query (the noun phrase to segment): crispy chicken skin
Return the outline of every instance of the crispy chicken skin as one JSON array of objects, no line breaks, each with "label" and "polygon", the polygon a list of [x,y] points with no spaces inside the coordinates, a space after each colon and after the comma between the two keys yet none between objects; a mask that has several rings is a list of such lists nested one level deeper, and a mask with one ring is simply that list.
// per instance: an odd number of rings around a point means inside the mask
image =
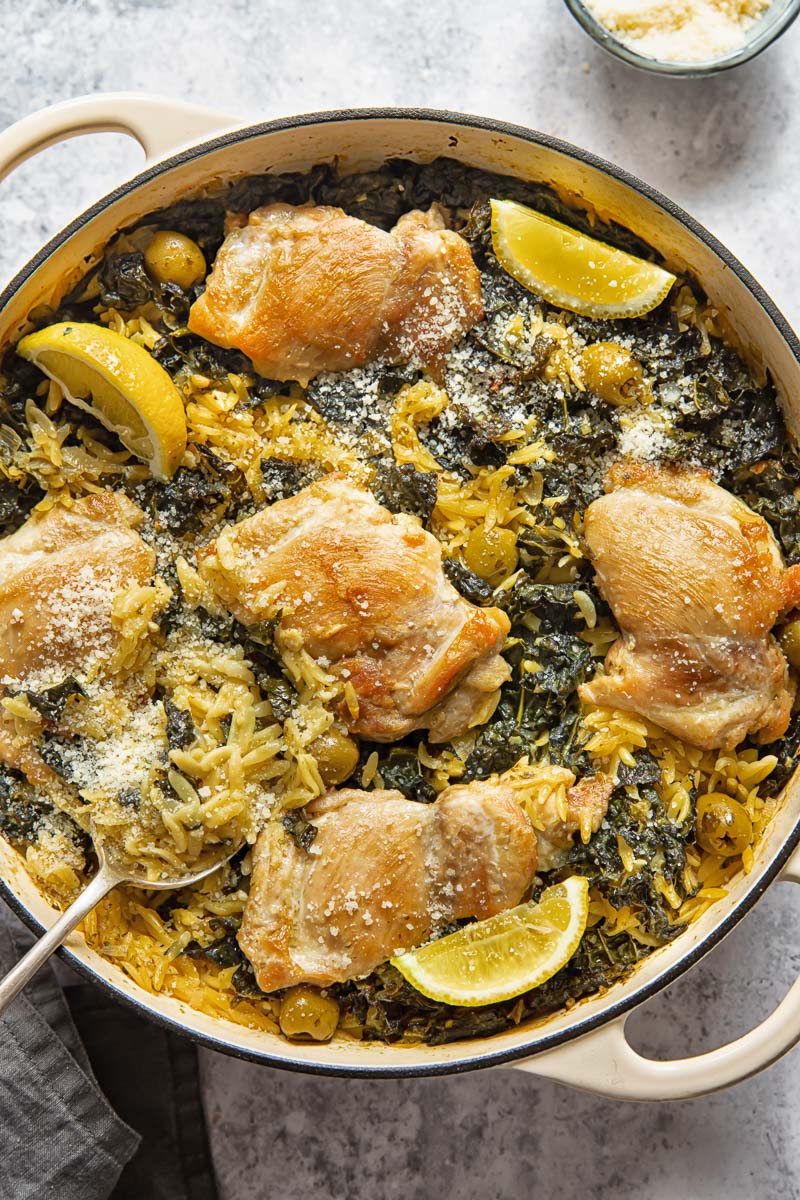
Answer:
[{"label": "crispy chicken skin", "polygon": [[[32,684],[36,690],[85,671],[92,660],[99,666],[118,643],[111,617],[114,594],[132,582],[147,583],[154,569],[155,555],[134,530],[142,519],[142,512],[120,493],[104,492],[77,499],[71,507],[58,504],[44,513],[31,516],[16,532],[0,540],[0,694],[10,685],[16,690]],[[46,785],[55,778],[29,740],[16,732],[12,721],[0,714],[0,761],[24,773],[33,784]]]},{"label": "crispy chicken skin", "polygon": [[485,918],[520,903],[533,879],[537,863],[536,834],[509,786],[498,780],[448,787],[432,805],[407,800],[397,791],[364,792],[346,789],[326,795],[305,808],[318,833],[308,852],[299,848],[278,819],[267,824],[255,847],[252,883],[239,936],[240,946],[253,964],[260,988],[271,991],[301,982],[323,985],[364,975],[399,951],[424,943],[438,927],[466,917]]},{"label": "crispy chicken skin", "polygon": [[405,214],[390,233],[348,215],[338,208],[275,204],[251,212],[247,224],[230,232],[217,255],[204,292],[191,307],[189,329],[217,345],[239,349],[249,357],[260,374],[276,380],[297,380],[304,385],[320,371],[347,370],[378,357],[432,366],[483,314],[479,274],[465,240],[446,228],[438,208]]},{"label": "crispy chicken skin", "polygon": [[601,588],[623,633],[605,658],[604,671],[579,689],[584,701],[638,712],[698,748],[732,748],[752,733],[765,743],[782,735],[788,724],[795,691],[784,657],[770,632],[780,614],[800,603],[800,567],[785,569],[776,540],[766,522],[738,499],[714,483],[703,472],[622,462],[611,471],[607,494],[590,504],[585,516],[585,537]]},{"label": "crispy chicken skin", "polygon": [[16,532],[0,540],[0,681],[8,678],[23,679],[34,671],[63,671],[64,676],[81,669],[87,657],[111,648],[116,639],[111,620],[111,605],[116,592],[131,582],[146,583],[153,573],[155,555],[134,530],[142,521],[142,512],[121,493],[103,492],[77,499],[70,508],[60,504],[41,514],[33,514]]},{"label": "crispy chicken skin", "polygon": [[219,599],[245,626],[282,613],[278,634],[286,645],[296,642],[351,685],[358,702],[357,716],[345,706],[341,715],[353,731],[378,741],[392,741],[415,729],[429,728],[431,741],[445,741],[488,719],[497,704],[500,686],[509,676],[509,668],[499,653],[510,626],[506,614],[494,608],[476,608],[458,594],[443,574],[441,545],[410,516],[393,515],[365,491],[337,475],[332,475],[226,529],[198,557],[199,570]]}]

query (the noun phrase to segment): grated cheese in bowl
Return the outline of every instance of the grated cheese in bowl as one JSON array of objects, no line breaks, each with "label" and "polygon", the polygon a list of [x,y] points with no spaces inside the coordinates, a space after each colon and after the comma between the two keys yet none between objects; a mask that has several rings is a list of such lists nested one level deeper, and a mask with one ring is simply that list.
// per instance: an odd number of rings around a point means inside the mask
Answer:
[{"label": "grated cheese in bowl", "polygon": [[586,9],[624,45],[644,57],[667,62],[684,63],[706,62],[722,58],[746,45],[750,29],[772,4],[772,0],[585,0]]}]

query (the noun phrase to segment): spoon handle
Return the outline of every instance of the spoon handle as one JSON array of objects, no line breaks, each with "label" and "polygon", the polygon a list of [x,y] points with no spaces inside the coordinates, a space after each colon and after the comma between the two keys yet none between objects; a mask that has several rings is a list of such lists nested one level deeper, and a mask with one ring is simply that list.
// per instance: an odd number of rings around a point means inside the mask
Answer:
[{"label": "spoon handle", "polygon": [[0,1015],[63,942],[69,934],[112,888],[119,881],[113,871],[103,866],[76,899],[61,915],[55,923],[0,982]]}]

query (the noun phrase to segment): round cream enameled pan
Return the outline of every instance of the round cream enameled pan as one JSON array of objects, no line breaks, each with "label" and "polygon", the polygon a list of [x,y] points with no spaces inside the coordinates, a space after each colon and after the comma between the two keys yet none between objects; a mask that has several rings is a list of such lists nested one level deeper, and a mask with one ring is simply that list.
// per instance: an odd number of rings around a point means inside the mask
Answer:
[{"label": "round cream enameled pan", "polygon": [[[0,134],[0,178],[39,149],[73,135],[104,130],[123,130],[140,141],[148,160],[143,171],[78,218],[38,254],[0,296],[0,345],[18,336],[29,310],[44,302],[54,305],[116,230],[152,210],[216,182],[245,174],[303,169],[336,158],[343,170],[375,168],[392,156],[427,160],[447,154],[476,167],[552,184],[563,194],[630,228],[659,251],[674,268],[690,270],[729,323],[750,359],[769,370],[776,382],[790,428],[800,431],[800,344],[770,300],[734,257],[676,206],[633,177],[583,151],[532,131],[478,118],[430,111],[365,110],[315,114],[242,127],[232,118],[158,98],[129,95],[106,95],[73,100],[27,118]],[[676,940],[644,960],[627,979],[600,995],[544,1021],[482,1039],[442,1046],[394,1046],[337,1039],[326,1045],[296,1044],[200,1014],[170,996],[148,994],[73,934],[65,950],[71,962],[143,1013],[221,1051],[298,1071],[369,1076],[437,1074],[505,1064],[615,1097],[655,1100],[692,1096],[725,1087],[762,1069],[800,1040],[800,981],[766,1022],[732,1044],[705,1055],[673,1062],[656,1062],[639,1056],[624,1039],[624,1022],[631,1009],[674,980],[728,933],[774,880],[800,880],[800,778],[794,776],[781,809],[759,846],[753,871],[732,884],[728,895]],[[49,925],[55,916],[30,879],[19,856],[0,839],[0,873],[5,897],[33,929]]]}]

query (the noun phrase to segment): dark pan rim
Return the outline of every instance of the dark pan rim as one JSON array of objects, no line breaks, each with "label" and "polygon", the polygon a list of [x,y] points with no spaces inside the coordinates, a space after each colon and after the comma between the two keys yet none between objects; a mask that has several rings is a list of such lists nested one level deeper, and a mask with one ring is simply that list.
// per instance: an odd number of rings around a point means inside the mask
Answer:
[{"label": "dark pan rim", "polygon": [[[112,204],[136,191],[140,186],[210,152],[273,133],[312,126],[364,121],[428,122],[475,129],[534,144],[587,165],[619,181],[673,218],[704,244],[737,276],[773,323],[800,366],[800,341],[770,297],[738,259],[720,242],[677,204],[622,168],[560,139],[503,121],[432,109],[387,107],[347,109],[305,114],[258,123],[202,141],[145,169],[88,208],[45,245],[0,293],[0,312],[16,293],[71,237]],[[399,1078],[453,1074],[511,1064],[565,1044],[621,1017],[677,980],[722,940],[739,923],[779,875],[800,841],[800,818],[755,884],[713,929],[656,978],[567,1029],[547,1034],[545,1025],[534,1028],[530,1044],[469,1054],[469,1041],[464,1041],[465,1055],[453,1061],[410,1064],[343,1065],[309,1061],[243,1047],[188,1027],[183,1021],[159,1012],[98,974],[73,951],[63,946],[58,952],[71,967],[119,1001],[169,1031],[185,1036],[202,1046],[238,1058],[301,1073],[336,1077]],[[45,931],[40,922],[30,913],[5,880],[0,880],[0,893],[12,909],[38,936]],[[447,147],[457,158],[458,145]]]}]

